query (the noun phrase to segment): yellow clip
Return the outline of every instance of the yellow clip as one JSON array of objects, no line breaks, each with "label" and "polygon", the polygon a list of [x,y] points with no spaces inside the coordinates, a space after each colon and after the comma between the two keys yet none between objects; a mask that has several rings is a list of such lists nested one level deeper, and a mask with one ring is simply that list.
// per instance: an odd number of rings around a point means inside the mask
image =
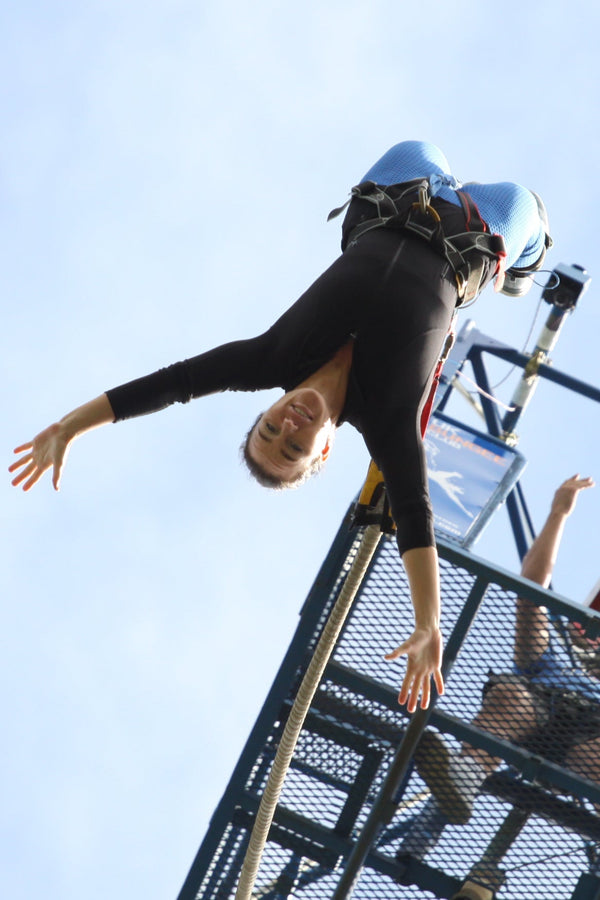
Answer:
[{"label": "yellow clip", "polygon": [[441,219],[437,211],[430,203],[424,209],[419,201],[412,204],[412,208],[420,212],[430,216],[434,219],[436,223],[440,223]]},{"label": "yellow clip", "polygon": [[374,524],[378,524],[382,532],[390,534],[396,530],[389,508],[389,504],[385,488],[383,475],[375,463],[371,460],[366,479],[354,509],[353,518],[353,525],[358,526]]},{"label": "yellow clip", "polygon": [[542,350],[537,350],[530,358],[525,367],[524,372],[524,378],[530,378],[537,375],[539,370],[540,365],[544,363],[546,359],[546,352]]},{"label": "yellow clip", "polygon": [[378,495],[384,485],[384,478],[382,473],[372,459],[368,470],[367,476],[360,494],[358,502],[361,506],[365,506],[370,507],[374,506],[378,499]]}]

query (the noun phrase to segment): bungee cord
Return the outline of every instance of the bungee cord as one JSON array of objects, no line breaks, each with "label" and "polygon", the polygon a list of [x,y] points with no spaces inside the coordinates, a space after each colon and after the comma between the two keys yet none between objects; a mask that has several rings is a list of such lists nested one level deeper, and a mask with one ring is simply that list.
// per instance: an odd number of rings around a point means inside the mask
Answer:
[{"label": "bungee cord", "polygon": [[256,877],[285,778],[305,719],[325,669],[356,595],[383,533],[378,525],[367,525],[355,558],[338,597],[329,616],[294,701],[275,756],[260,803],[244,860],[234,900],[251,900]]}]

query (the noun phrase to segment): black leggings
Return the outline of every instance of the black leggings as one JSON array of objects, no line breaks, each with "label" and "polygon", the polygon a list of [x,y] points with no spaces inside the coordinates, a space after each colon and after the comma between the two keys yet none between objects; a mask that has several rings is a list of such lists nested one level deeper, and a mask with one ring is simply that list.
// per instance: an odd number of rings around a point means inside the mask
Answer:
[{"label": "black leggings", "polygon": [[[315,348],[324,359],[329,358],[352,331],[356,334],[351,378],[343,417],[361,431],[370,454],[384,474],[393,515],[398,531],[398,544],[401,553],[410,548],[434,545],[433,520],[427,485],[426,460],[420,432],[420,418],[457,301],[457,289],[453,273],[447,261],[420,238],[379,227],[361,236],[325,271],[269,331],[272,339],[276,334],[303,333],[314,354]],[[306,357],[306,375],[316,364]]]}]

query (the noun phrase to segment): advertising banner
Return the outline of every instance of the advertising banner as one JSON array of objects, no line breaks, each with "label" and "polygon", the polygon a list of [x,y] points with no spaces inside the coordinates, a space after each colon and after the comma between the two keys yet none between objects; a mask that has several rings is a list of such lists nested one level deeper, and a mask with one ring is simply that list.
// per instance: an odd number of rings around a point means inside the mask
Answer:
[{"label": "advertising banner", "polygon": [[513,448],[492,436],[477,431],[442,414],[432,414],[425,438],[430,492],[435,518],[435,527],[438,534],[465,547],[472,545],[493,513],[503,502],[517,480],[525,464],[525,458]]}]

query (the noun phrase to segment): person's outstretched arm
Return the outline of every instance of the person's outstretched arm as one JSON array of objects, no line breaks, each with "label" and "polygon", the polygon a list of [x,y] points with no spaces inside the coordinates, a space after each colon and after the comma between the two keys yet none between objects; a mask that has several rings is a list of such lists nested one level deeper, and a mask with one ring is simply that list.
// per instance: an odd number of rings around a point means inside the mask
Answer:
[{"label": "person's outstretched arm", "polygon": [[17,486],[22,484],[25,492],[34,486],[47,469],[53,468],[53,486],[58,490],[62,470],[70,444],[77,437],[98,426],[156,412],[178,402],[187,403],[190,399],[225,390],[255,390],[274,387],[285,380],[281,378],[281,369],[287,358],[284,352],[272,363],[270,352],[280,333],[275,327],[263,335],[249,340],[230,342],[187,360],[182,361],[112,389],[73,411],[38,435],[30,442],[20,445],[14,452],[25,454],[10,467],[9,471],[18,473],[12,483]]},{"label": "person's outstretched arm", "polygon": [[440,628],[440,605],[439,567],[436,547],[411,548],[403,553],[402,558],[408,577],[415,619],[415,629],[408,639],[384,658],[392,661],[402,655],[407,655],[406,673],[398,698],[400,704],[407,704],[408,712],[415,712],[420,695],[420,706],[425,709],[429,706],[431,691],[431,678],[433,677],[438,693],[443,695],[444,685],[441,669],[443,643]]},{"label": "person's outstretched arm", "polygon": [[[564,482],[555,493],[549,514],[542,529],[524,558],[521,570],[521,575],[547,588],[550,583],[567,519],[575,507],[579,492],[594,485],[592,478],[581,478],[576,474]],[[549,638],[547,615],[545,609],[523,598],[518,598],[514,655],[515,664],[520,668],[526,668],[538,659],[547,649]]]},{"label": "person's outstretched arm", "polygon": [[13,486],[23,485],[23,490],[29,491],[49,468],[53,468],[52,481],[55,490],[59,490],[61,476],[70,446],[74,439],[95,428],[114,421],[114,412],[105,393],[69,413],[58,422],[45,429],[30,442],[21,445],[13,452],[24,454],[9,467],[9,472],[19,472],[12,481]]}]

